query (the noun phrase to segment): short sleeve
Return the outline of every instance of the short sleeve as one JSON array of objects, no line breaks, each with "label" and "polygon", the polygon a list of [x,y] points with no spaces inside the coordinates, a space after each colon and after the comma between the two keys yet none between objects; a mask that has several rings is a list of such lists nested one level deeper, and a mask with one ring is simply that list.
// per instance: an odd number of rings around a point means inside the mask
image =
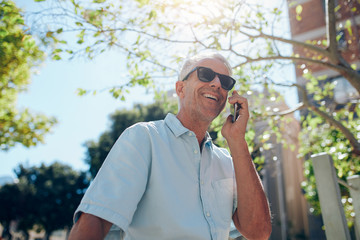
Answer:
[{"label": "short sleeve", "polygon": [[141,124],[137,124],[125,130],[113,146],[94,180],[86,192],[74,216],[75,220],[80,212],[85,212],[97,216],[115,224],[126,232],[139,202],[146,188],[151,160],[151,141],[146,126]]}]

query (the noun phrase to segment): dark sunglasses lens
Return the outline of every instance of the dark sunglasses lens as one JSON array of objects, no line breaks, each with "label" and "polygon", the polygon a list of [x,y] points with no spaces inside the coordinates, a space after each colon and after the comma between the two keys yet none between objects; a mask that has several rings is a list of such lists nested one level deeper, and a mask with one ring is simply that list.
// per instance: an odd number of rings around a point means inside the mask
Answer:
[{"label": "dark sunglasses lens", "polygon": [[199,80],[203,81],[204,82],[208,82],[212,81],[215,77],[215,72],[208,68],[199,68],[198,71],[198,76]]},{"label": "dark sunglasses lens", "polygon": [[233,87],[235,83],[235,82],[231,77],[224,75],[219,75],[219,78],[221,82],[221,86],[226,90],[231,90]]},{"label": "dark sunglasses lens", "polygon": [[[212,69],[203,67],[199,67],[197,70],[199,80],[205,82],[210,82],[214,79],[216,74]],[[235,79],[234,81],[230,76],[219,74],[218,74],[221,84],[222,88],[226,90],[231,90],[233,87],[235,83]]]}]

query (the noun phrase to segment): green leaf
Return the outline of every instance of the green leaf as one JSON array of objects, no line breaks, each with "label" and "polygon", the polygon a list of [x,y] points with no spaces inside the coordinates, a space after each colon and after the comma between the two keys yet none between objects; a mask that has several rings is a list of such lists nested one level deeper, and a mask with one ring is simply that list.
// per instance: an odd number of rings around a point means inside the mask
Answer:
[{"label": "green leaf", "polygon": [[52,52],[55,53],[59,53],[63,51],[62,49],[56,49]]},{"label": "green leaf", "polygon": [[339,34],[336,36],[336,41],[339,42],[340,38],[341,40],[342,34]]},{"label": "green leaf", "polygon": [[85,89],[79,88],[76,90],[77,94],[77,95],[82,96],[86,94],[87,92]]},{"label": "green leaf", "polygon": [[48,31],[46,34],[46,38],[47,36],[48,38],[53,36],[53,32],[52,31]]},{"label": "green leaf", "polygon": [[354,112],[349,112],[348,118],[351,122],[352,121],[354,116]]},{"label": "green leaf", "polygon": [[353,35],[351,25],[352,25],[350,20],[348,20],[350,19],[346,20],[345,24],[345,28],[346,28],[350,36],[352,36]]},{"label": "green leaf", "polygon": [[17,24],[23,25],[24,23],[24,22],[23,18],[20,17],[16,19],[15,22]]},{"label": "green leaf", "polygon": [[334,9],[335,12],[337,12],[341,9],[341,5],[339,3]]},{"label": "green leaf", "polygon": [[156,11],[155,10],[151,10],[149,14],[149,15],[148,19],[151,20],[151,19],[156,17],[157,15]]},{"label": "green leaf", "polygon": [[297,21],[301,21],[302,19],[302,17],[300,16],[303,10],[303,9],[302,5],[297,5],[295,10],[296,12],[296,17]]},{"label": "green leaf", "polygon": [[5,29],[0,29],[0,37],[6,37],[4,36],[8,35],[8,31]]},{"label": "green leaf", "polygon": [[61,57],[59,55],[55,54],[54,56],[53,54],[52,60],[57,60],[55,61],[61,60]]}]

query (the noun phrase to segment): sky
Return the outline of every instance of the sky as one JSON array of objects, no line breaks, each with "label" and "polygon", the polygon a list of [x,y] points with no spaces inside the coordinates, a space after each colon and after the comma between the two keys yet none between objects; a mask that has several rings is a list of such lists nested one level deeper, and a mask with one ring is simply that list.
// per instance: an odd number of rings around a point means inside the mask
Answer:
[{"label": "sky", "polygon": [[107,92],[99,93],[95,96],[91,95],[80,96],[76,95],[76,89],[81,87],[87,89],[98,89],[119,84],[124,72],[124,58],[117,52],[108,52],[98,57],[92,61],[81,59],[73,61],[47,61],[39,69],[39,75],[32,75],[32,81],[27,92],[19,94],[18,103],[19,108],[29,107],[32,112],[47,114],[45,115],[57,117],[58,123],[45,138],[45,144],[41,144],[35,147],[26,148],[19,145],[6,152],[0,152],[0,160],[1,164],[0,175],[13,175],[12,170],[21,163],[26,163],[31,166],[38,165],[43,162],[49,164],[57,160],[70,165],[75,169],[80,170],[88,169],[84,162],[86,148],[82,145],[89,140],[97,140],[101,133],[108,129],[110,123],[109,114],[120,108],[130,108],[135,103],[147,103],[153,101],[153,96],[146,93],[144,88],[133,89],[132,93],[128,95],[125,102],[115,99]]},{"label": "sky", "polygon": [[[34,147],[26,148],[19,144],[6,152],[0,152],[0,177],[7,176],[16,177],[13,171],[20,163],[30,166],[39,166],[42,162],[48,165],[56,161],[69,165],[76,170],[88,170],[88,165],[84,162],[86,151],[84,145],[85,141],[93,140],[97,141],[100,135],[110,127],[109,115],[119,108],[125,108],[129,109],[136,103],[153,103],[153,95],[146,92],[146,89],[139,87],[132,89],[125,102],[115,99],[107,92],[99,93],[95,96],[91,95],[79,96],[76,93],[77,88],[94,89],[101,89],[119,84],[124,81],[127,74],[125,58],[120,52],[113,50],[104,53],[91,60],[80,58],[73,60],[64,60],[58,61],[46,60],[38,70],[38,74],[32,76],[32,82],[29,86],[28,91],[20,94],[18,100],[18,108],[28,107],[33,113],[40,113],[57,118],[58,124],[54,126],[51,133],[45,136],[45,143]],[[31,9],[34,3],[28,0],[15,0],[16,4],[24,10]],[[287,104],[295,104],[296,100],[290,99]],[[293,92],[288,92],[289,96],[294,96]]]},{"label": "sky", "polygon": [[[38,166],[42,163],[49,165],[57,160],[78,170],[87,170],[89,166],[84,163],[86,149],[83,145],[86,141],[91,140],[97,141],[102,132],[106,131],[110,125],[109,115],[119,108],[131,108],[134,103],[149,103],[153,101],[153,95],[146,93],[146,88],[134,88],[126,97],[126,101],[117,100],[105,91],[96,95],[77,96],[76,92],[77,88],[94,89],[101,89],[121,84],[127,74],[125,66],[125,57],[120,53],[114,50],[103,53],[91,61],[84,58],[77,58],[73,60],[65,60],[57,61],[47,60],[37,70],[37,74],[31,76],[32,82],[29,86],[27,91],[19,95],[17,104],[19,108],[28,108],[34,113],[40,113],[57,118],[58,124],[54,126],[51,133],[45,136],[45,144],[40,144],[35,147],[26,148],[19,144],[15,147],[6,152],[0,152],[0,177],[5,176],[15,177],[13,170],[21,163],[30,166]],[[25,11],[31,5],[28,0],[18,0],[14,2]]]}]

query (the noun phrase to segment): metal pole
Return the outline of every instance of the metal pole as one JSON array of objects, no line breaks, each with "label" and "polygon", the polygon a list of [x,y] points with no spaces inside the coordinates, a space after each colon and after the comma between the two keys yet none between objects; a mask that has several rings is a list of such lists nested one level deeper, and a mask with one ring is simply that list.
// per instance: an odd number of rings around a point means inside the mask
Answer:
[{"label": "metal pole", "polygon": [[325,153],[320,153],[312,156],[313,167],[316,180],[316,184],[322,211],[322,216],[325,226],[325,231],[327,240],[337,240],[341,239],[346,240],[350,240],[350,236],[349,231],[346,220],[343,206],[341,202],[341,197],[339,187],[335,170],[332,158]]},{"label": "metal pole", "polygon": [[287,239],[286,234],[287,236],[287,222],[286,213],[285,200],[283,179],[282,169],[280,160],[276,160],[276,167],[277,179],[278,191],[279,205],[281,224],[281,235],[283,240]]},{"label": "metal pole", "polygon": [[352,199],[352,203],[354,208],[355,214],[355,227],[356,239],[359,240],[360,240],[360,177],[359,175],[355,175],[347,178],[347,181],[350,186],[349,187],[350,194]]}]

